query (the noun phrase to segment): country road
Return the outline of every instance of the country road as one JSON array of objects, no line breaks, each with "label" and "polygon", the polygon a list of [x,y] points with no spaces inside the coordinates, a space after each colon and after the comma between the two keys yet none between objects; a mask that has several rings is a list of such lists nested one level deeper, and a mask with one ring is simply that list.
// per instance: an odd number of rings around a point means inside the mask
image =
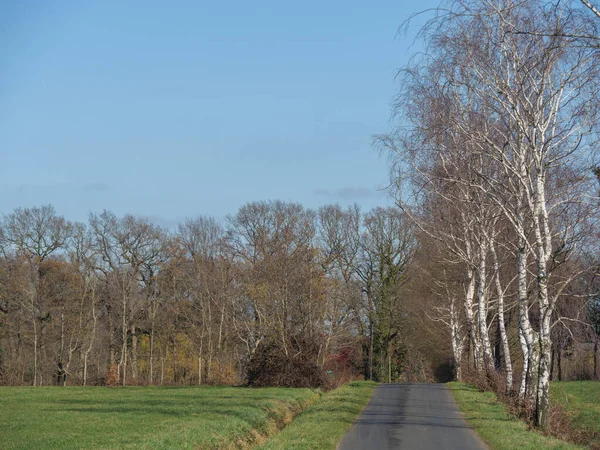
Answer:
[{"label": "country road", "polygon": [[448,388],[442,384],[407,384],[385,384],[377,387],[368,405],[345,435],[338,446],[338,450],[375,450],[399,449],[430,450],[451,449],[470,450],[486,450],[485,446],[467,424],[461,414]]}]

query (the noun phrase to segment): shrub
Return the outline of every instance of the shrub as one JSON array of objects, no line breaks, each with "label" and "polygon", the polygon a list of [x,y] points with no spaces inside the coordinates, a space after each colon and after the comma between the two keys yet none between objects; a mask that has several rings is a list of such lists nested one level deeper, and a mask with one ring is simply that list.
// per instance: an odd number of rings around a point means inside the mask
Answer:
[{"label": "shrub", "polygon": [[106,374],[105,379],[106,386],[117,386],[119,383],[118,369],[116,364],[111,364]]},{"label": "shrub", "polygon": [[281,387],[323,387],[326,382],[326,376],[324,370],[317,364],[318,346],[311,342],[303,340],[295,340],[285,349],[279,342],[268,341],[262,344],[255,352],[250,359],[247,370],[247,381],[249,386],[258,387],[272,386]]}]

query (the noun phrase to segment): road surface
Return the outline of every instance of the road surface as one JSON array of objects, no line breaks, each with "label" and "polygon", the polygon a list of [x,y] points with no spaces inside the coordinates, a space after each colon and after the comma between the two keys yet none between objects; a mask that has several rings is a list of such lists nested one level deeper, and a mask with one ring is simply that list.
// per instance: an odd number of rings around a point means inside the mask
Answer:
[{"label": "road surface", "polygon": [[418,450],[460,450],[486,450],[485,446],[467,424],[461,414],[447,387],[442,384],[427,384],[408,383],[404,384],[385,384],[377,387],[368,405],[345,435],[338,446],[338,450],[385,450],[389,449]]}]

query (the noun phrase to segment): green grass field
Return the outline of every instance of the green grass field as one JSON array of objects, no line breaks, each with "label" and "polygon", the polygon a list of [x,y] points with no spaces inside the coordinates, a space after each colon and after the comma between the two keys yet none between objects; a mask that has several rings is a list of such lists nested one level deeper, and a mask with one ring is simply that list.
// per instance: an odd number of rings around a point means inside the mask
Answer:
[{"label": "green grass field", "polygon": [[368,402],[377,383],[366,381],[364,382],[354,382],[327,393],[296,417],[291,424],[259,447],[262,450],[286,450],[335,449],[339,441],[358,415],[364,408]]},{"label": "green grass field", "polygon": [[600,382],[596,381],[579,381],[575,382],[555,382],[551,383],[551,399],[562,405],[571,418],[571,422],[575,432],[580,434],[579,437],[585,441],[596,440],[596,448],[600,448]]},{"label": "green grass field", "polygon": [[475,388],[463,383],[453,382],[448,384],[463,414],[468,422],[492,450],[511,450],[515,449],[526,450],[551,449],[579,449],[583,448],[542,434],[536,431],[530,430],[526,424],[517,418],[510,415],[503,404],[497,400],[495,394],[488,392],[480,392]]},{"label": "green grass field", "polygon": [[317,399],[321,395],[312,389],[301,389],[214,387],[202,387],[139,387],[117,388],[87,387],[8,387],[0,388],[0,449],[13,449],[136,448],[169,449],[176,448],[201,449],[247,447],[273,434],[296,413]]},{"label": "green grass field", "polygon": [[[142,448],[162,449],[173,448],[247,448],[257,444],[264,450],[335,449],[340,439],[367,403],[376,385],[370,382],[354,382],[325,394],[309,389],[299,389],[223,387],[131,387],[127,388],[73,387],[8,387],[0,388],[0,449]],[[466,419],[492,450],[515,449],[577,449],[582,448],[530,430],[525,423],[510,415],[493,393],[483,393],[464,383],[448,383]],[[563,405],[571,417],[574,425],[590,436],[600,432],[600,382],[567,382],[551,384],[552,398]],[[302,410],[290,424],[291,417]],[[277,432],[285,423],[289,423],[282,431]]]}]

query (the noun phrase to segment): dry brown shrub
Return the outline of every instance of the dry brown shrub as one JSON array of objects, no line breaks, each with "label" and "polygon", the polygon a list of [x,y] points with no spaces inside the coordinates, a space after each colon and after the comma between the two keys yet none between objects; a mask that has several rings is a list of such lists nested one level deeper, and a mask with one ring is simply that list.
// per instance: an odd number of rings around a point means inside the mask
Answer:
[{"label": "dry brown shrub", "polygon": [[211,379],[208,381],[212,384],[221,385],[227,385],[232,386],[237,384],[238,378],[237,380],[236,368],[234,364],[229,362],[213,361],[211,365]]},{"label": "dry brown shrub", "polygon": [[105,384],[108,386],[118,386],[119,384],[118,368],[116,364],[111,364],[108,369],[105,378]]}]

